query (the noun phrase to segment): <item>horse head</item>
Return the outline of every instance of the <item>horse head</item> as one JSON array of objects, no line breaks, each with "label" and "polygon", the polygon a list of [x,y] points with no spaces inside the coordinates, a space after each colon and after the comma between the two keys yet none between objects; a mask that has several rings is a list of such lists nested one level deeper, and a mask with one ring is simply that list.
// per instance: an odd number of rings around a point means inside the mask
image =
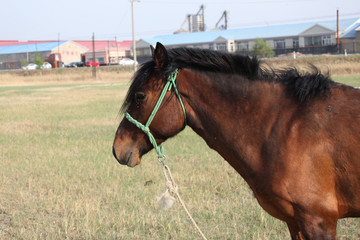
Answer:
[{"label": "horse head", "polygon": [[[169,63],[169,59],[167,51],[162,44],[157,43],[156,48],[151,48],[153,55],[153,59],[142,65],[135,75],[132,82],[121,110],[125,111],[125,116],[121,121],[116,133],[113,145],[113,154],[120,164],[133,167],[141,163],[141,157],[155,147],[160,158],[161,154],[156,147],[170,137],[174,136],[184,128],[186,124],[186,119],[185,109],[176,86],[177,70],[172,68]],[[169,83],[169,74],[173,78]]]}]

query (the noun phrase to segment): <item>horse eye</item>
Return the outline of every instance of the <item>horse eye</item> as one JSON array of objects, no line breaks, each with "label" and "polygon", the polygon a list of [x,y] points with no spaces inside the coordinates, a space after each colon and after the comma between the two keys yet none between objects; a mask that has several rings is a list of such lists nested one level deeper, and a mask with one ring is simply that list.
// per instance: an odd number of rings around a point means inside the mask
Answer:
[{"label": "horse eye", "polygon": [[145,98],[145,94],[143,92],[139,92],[135,94],[135,100],[137,104],[140,104]]}]

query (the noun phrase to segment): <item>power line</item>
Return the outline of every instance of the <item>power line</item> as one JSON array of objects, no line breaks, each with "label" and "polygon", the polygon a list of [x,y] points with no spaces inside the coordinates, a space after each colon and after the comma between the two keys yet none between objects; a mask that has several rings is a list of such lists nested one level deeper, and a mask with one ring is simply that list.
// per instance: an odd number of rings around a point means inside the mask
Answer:
[{"label": "power line", "polygon": [[[270,3],[268,4],[277,3],[285,3],[289,4],[294,3],[313,2],[320,1],[318,0],[294,0],[290,1],[286,0],[274,0],[268,1],[264,0],[260,0],[258,1],[206,1],[206,5],[213,4],[217,4],[221,5],[228,4],[245,5],[250,4],[259,4]],[[163,4],[172,5],[177,4],[175,5],[182,4],[180,5],[189,4],[193,5],[196,4],[202,4],[205,2],[203,1],[174,1],[156,0],[149,0],[145,2],[143,2],[148,4],[159,3]]]}]

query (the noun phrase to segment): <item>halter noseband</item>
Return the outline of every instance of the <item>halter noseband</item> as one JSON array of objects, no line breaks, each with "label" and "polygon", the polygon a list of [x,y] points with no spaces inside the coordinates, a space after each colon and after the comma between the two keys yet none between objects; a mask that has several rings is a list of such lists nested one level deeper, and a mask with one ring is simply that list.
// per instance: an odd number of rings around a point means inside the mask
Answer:
[{"label": "halter noseband", "polygon": [[175,94],[176,94],[178,98],[182,109],[184,114],[184,118],[185,126],[187,121],[186,118],[186,113],[185,108],[175,82],[178,72],[176,68],[168,77],[167,82],[164,87],[154,108],[147,121],[145,125],[144,125],[138,121],[131,117],[131,115],[127,112],[125,112],[125,116],[128,121],[132,123],[144,132],[149,138],[149,139],[155,150],[158,155],[158,159],[166,158],[165,157],[164,153],[163,155],[163,150],[162,145],[158,146],[154,137],[151,133],[149,127],[163,100],[165,96],[167,91],[170,91],[173,86],[174,88]]}]

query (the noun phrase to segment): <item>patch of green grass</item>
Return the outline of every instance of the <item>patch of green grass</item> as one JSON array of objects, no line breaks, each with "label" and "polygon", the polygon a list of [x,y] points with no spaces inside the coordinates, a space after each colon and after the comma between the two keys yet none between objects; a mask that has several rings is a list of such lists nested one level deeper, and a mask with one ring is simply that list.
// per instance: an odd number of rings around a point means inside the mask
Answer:
[{"label": "patch of green grass", "polygon": [[334,76],[331,78],[335,81],[348,85],[356,87],[360,87],[360,75],[346,75],[342,76]]},{"label": "patch of green grass", "polygon": [[[119,165],[113,157],[111,151],[114,134],[122,116],[118,115],[120,105],[127,91],[128,81],[116,83],[91,83],[57,84],[36,86],[0,87],[0,239],[198,239],[198,236],[178,202],[169,211],[162,211],[155,199],[166,189],[161,167],[153,151],[143,157],[141,164],[133,169]],[[202,139],[197,136],[190,128],[186,128],[183,132],[165,143],[165,150],[168,157],[167,162],[179,187],[182,197],[193,216],[205,234],[209,239],[290,239],[286,224],[271,217],[261,209],[246,183],[217,153],[209,149]],[[359,239],[360,220],[356,219],[346,219],[339,222],[339,239]]]}]

